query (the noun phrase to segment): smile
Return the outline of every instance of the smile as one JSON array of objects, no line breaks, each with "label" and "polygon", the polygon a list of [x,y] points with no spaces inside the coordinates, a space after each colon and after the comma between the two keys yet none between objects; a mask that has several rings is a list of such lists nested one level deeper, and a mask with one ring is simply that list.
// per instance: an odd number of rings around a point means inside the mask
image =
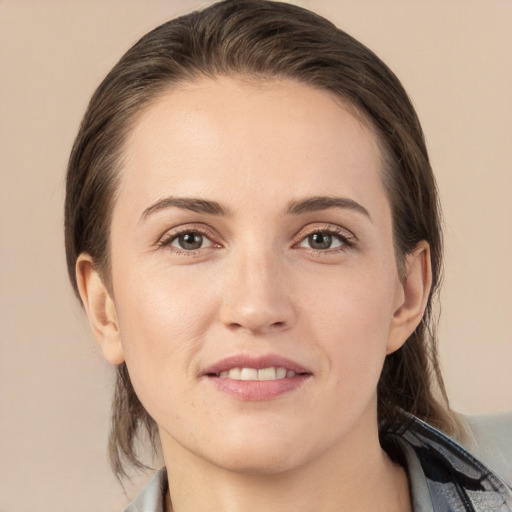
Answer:
[{"label": "smile", "polygon": [[272,354],[257,357],[241,354],[221,360],[201,373],[215,389],[238,400],[251,401],[261,401],[270,400],[298,389],[314,374],[300,364],[287,358]]},{"label": "smile", "polygon": [[295,371],[287,369],[283,367],[271,367],[260,369],[244,367],[245,368],[234,368],[220,372],[221,373],[217,376],[221,378],[226,378],[234,380],[251,381],[269,381],[295,377],[296,373]]}]

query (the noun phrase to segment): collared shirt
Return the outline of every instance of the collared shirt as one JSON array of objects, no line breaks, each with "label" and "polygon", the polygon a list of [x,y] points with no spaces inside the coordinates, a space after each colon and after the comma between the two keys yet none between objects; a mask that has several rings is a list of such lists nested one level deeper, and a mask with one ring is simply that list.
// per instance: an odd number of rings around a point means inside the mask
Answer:
[{"label": "collared shirt", "polygon": [[[380,432],[382,446],[403,464],[407,472],[410,484],[413,512],[512,512],[512,442],[512,417],[508,415],[493,417],[467,418],[473,438],[469,441],[473,446],[471,452],[438,430],[412,416],[407,429],[402,433]],[[168,486],[166,469],[162,468],[152,478],[133,502],[126,508],[124,512],[165,512],[165,496]]]}]

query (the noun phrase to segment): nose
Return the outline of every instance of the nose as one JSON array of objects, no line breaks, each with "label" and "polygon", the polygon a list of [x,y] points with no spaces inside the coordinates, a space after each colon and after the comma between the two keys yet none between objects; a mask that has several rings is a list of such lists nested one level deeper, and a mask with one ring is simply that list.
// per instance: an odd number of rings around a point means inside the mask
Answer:
[{"label": "nose", "polygon": [[254,334],[264,334],[287,330],[294,324],[296,315],[290,293],[290,281],[286,278],[285,263],[270,251],[265,253],[258,251],[247,251],[232,255],[229,260],[223,292],[223,299],[220,311],[220,320],[229,330],[239,330]]}]

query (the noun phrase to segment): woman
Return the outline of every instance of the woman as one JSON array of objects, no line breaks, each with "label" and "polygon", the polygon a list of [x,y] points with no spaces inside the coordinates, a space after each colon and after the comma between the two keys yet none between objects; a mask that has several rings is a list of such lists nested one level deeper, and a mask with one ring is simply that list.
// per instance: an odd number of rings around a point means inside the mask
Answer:
[{"label": "woman", "polygon": [[[92,98],[72,151],[68,170],[65,218],[69,276],[85,307],[93,331],[106,359],[118,367],[109,452],[115,473],[123,477],[125,463],[137,464],[135,438],[144,428],[154,443],[159,436],[165,465],[128,510],[160,511],[215,510],[511,510],[512,496],[504,479],[444,434],[463,440],[473,436],[449,410],[437,362],[432,306],[440,280],[442,249],[437,193],[419,121],[398,79],[372,52],[322,18],[292,5],[255,0],[228,0],[157,27],[130,49],[104,80]],[[433,394],[436,385],[441,391],[441,401]]]}]

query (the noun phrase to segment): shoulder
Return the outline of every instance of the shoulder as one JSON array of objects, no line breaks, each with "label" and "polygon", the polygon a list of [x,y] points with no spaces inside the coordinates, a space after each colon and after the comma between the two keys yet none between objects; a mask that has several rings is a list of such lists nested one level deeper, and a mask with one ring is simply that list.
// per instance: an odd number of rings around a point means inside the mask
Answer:
[{"label": "shoulder", "polygon": [[512,511],[512,491],[510,485],[510,467],[511,433],[508,415],[461,418],[467,427],[467,439],[460,443],[415,417],[409,415],[409,421],[406,429],[400,432],[384,432],[382,437],[384,448],[391,446],[392,452],[399,461],[401,460],[408,472],[415,511],[462,510],[475,512],[486,511],[504,512]]},{"label": "shoulder", "polygon": [[153,475],[153,476],[143,488],[136,498],[123,512],[165,512],[165,497],[168,485],[166,468],[164,466]]},{"label": "shoulder", "polygon": [[468,427],[469,435],[469,439],[463,443],[464,447],[491,470],[496,473],[512,488],[512,412],[506,413],[464,416],[463,419]]}]

